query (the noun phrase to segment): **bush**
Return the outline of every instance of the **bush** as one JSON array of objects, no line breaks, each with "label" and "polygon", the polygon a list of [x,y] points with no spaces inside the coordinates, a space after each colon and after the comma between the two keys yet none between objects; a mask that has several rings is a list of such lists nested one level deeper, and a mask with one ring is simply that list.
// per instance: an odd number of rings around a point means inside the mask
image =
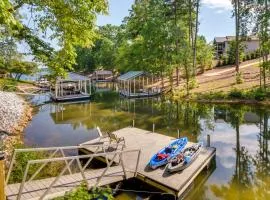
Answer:
[{"label": "bush", "polygon": [[215,100],[226,99],[227,97],[227,96],[224,92],[220,91],[216,92],[211,92],[203,94],[198,95],[198,99],[199,99],[206,100],[204,99]]},{"label": "bush", "polygon": [[235,88],[229,92],[228,96],[232,98],[242,99],[246,97],[245,96],[244,92]]},{"label": "bush", "polygon": [[263,90],[259,88],[260,89],[255,90],[254,94],[254,98],[259,101],[261,101],[265,100],[266,96],[266,94]]},{"label": "bush", "polygon": [[242,73],[240,72],[241,73],[237,73],[236,76],[236,84],[240,84],[244,82],[244,81],[242,77]]},{"label": "bush", "polygon": [[88,191],[86,183],[83,182],[82,184],[72,191],[70,192],[68,192],[62,197],[55,198],[54,200],[93,200],[110,200],[114,199],[113,195],[112,194],[112,190],[109,188],[96,188],[91,190],[90,192]]}]

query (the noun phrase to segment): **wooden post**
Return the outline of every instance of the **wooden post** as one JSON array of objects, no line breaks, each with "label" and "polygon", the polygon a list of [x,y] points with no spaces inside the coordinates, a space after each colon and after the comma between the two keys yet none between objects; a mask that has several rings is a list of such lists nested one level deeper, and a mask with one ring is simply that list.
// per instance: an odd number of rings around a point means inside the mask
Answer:
[{"label": "wooden post", "polygon": [[89,84],[90,96],[92,92],[92,85],[90,84],[92,84],[91,81],[92,80],[89,80]]},{"label": "wooden post", "polygon": [[0,200],[6,200],[5,189],[5,159],[4,152],[1,151],[0,154]]},{"label": "wooden post", "polygon": [[207,147],[210,147],[210,135],[208,133],[207,138]]},{"label": "wooden post", "polygon": [[155,124],[153,122],[153,134],[155,131]]},{"label": "wooden post", "polygon": [[178,128],[177,131],[178,138],[180,138],[180,132]]},{"label": "wooden post", "polygon": [[136,89],[135,91],[136,85],[136,78],[134,78],[134,94],[136,93]]},{"label": "wooden post", "polygon": [[133,127],[135,127],[135,120],[133,118]]}]

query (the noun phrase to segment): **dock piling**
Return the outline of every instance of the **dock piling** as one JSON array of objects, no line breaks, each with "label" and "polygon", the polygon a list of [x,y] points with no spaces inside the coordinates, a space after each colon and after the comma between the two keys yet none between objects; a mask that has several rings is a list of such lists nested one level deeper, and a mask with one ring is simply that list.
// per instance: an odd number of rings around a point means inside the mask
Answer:
[{"label": "dock piling", "polygon": [[153,131],[152,131],[154,134],[155,130],[155,124],[153,122]]},{"label": "dock piling", "polygon": [[210,135],[208,133],[207,138],[207,147],[210,147]]},{"label": "dock piling", "polygon": [[133,118],[133,122],[132,126],[135,127],[135,120]]},{"label": "dock piling", "polygon": [[181,130],[177,129],[177,137],[180,138],[180,131]]},{"label": "dock piling", "polygon": [[0,153],[0,200],[4,200],[6,199],[5,190],[5,170],[4,172],[5,168],[5,158],[4,153],[2,150]]}]

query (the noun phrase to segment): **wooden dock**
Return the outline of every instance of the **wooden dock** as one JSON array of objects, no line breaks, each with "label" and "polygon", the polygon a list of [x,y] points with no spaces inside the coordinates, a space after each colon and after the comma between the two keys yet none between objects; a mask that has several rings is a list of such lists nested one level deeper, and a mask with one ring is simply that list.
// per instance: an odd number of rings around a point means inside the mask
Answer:
[{"label": "wooden dock", "polygon": [[[78,186],[82,183],[83,179],[80,173],[73,173],[75,174],[61,176],[57,182],[51,189],[48,195],[43,199],[51,199],[57,197],[64,196],[65,193]],[[31,181],[25,183],[25,187],[20,200],[33,200],[40,199],[42,195],[48,188],[53,181],[54,181],[55,177],[51,178],[44,179]],[[110,168],[106,175],[101,181],[98,186],[103,186],[122,181],[125,180],[123,171],[120,166],[116,166]],[[18,195],[21,182],[16,184],[11,184],[7,185],[6,190],[6,195],[8,200],[17,200]],[[96,170],[91,170],[85,172],[88,184],[93,187],[104,169],[100,169]],[[134,173],[128,173],[128,178],[134,177]]]},{"label": "wooden dock", "polygon": [[[196,178],[206,167],[210,165],[211,161],[215,156],[216,149],[212,147],[203,147],[203,149],[200,153],[197,159],[187,168],[182,172],[171,174],[165,172],[164,167],[159,168],[155,170],[152,170],[147,167],[147,165],[151,157],[158,151],[171,142],[174,138],[160,134],[154,133],[149,131],[136,128],[132,128],[128,127],[114,132],[117,137],[125,137],[126,149],[141,149],[141,154],[138,168],[138,172],[136,177],[144,182],[153,186],[159,189],[173,194],[179,197],[183,197],[186,191]],[[124,164],[127,168],[134,169],[134,159],[136,159],[137,154],[132,153],[134,155],[129,154],[123,155]],[[94,151],[90,146],[84,149],[84,153],[90,153]],[[90,141],[81,145],[84,145],[92,142]],[[189,141],[188,145],[193,145]]]}]

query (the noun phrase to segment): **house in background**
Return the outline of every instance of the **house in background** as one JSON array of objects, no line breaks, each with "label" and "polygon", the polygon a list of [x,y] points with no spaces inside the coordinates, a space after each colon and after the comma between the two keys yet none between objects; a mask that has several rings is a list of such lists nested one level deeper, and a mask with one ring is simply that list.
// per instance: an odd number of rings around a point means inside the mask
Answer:
[{"label": "house in background", "polygon": [[[229,47],[230,42],[235,40],[235,36],[227,36],[225,37],[215,37],[214,40],[214,44],[216,56],[218,58],[222,57],[221,56],[226,54],[227,51],[228,53]],[[246,40],[243,42],[245,47],[245,53],[249,53],[254,52],[259,49],[259,38],[256,36],[248,36]]]}]

